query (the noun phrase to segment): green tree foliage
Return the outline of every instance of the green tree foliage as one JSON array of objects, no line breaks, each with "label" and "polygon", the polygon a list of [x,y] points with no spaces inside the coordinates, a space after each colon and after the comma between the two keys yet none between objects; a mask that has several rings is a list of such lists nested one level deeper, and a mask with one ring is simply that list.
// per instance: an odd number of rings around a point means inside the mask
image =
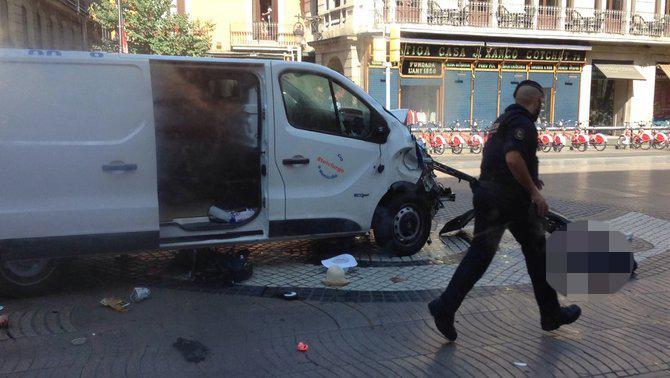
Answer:
[{"label": "green tree foliage", "polygon": [[[186,56],[202,56],[210,50],[211,42],[214,25],[208,22],[203,23],[197,20],[191,20],[185,15],[176,14],[171,12],[172,0],[122,0],[124,19],[124,26],[126,33],[129,52],[137,54],[152,54]],[[102,28],[112,32],[103,37],[101,43],[97,48],[102,50],[111,52],[118,51],[118,33],[116,33],[118,22],[118,15],[117,0],[96,0],[91,6],[90,12],[94,20],[98,22]]]}]

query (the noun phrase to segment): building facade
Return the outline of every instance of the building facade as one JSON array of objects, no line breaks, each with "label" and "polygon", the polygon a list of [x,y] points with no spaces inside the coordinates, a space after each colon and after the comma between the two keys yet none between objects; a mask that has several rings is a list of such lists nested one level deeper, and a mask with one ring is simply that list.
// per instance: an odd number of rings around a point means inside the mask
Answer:
[{"label": "building facade", "polygon": [[88,14],[89,0],[0,0],[0,47],[65,50],[89,50],[90,42],[99,38],[99,31],[94,28]]},{"label": "building facade", "polygon": [[513,101],[512,92],[517,83],[526,79],[538,81],[545,89],[546,105],[541,116],[545,122],[576,125],[606,126],[656,122],[665,124],[670,117],[670,0],[492,0],[486,1],[448,0],[318,0],[318,26],[312,43],[317,63],[339,70],[384,104],[386,83],[383,62],[373,62],[372,46],[374,37],[387,35],[391,24],[399,25],[401,32],[401,61],[391,69],[391,108],[411,108],[423,115],[426,120],[447,126],[488,125]]},{"label": "building facade", "polygon": [[311,19],[312,11],[316,5],[316,0],[176,0],[177,12],[186,13],[196,19],[213,22],[215,26],[212,43],[211,54],[216,56],[247,55],[291,59],[301,59],[307,56],[312,49],[307,43],[311,40]]}]

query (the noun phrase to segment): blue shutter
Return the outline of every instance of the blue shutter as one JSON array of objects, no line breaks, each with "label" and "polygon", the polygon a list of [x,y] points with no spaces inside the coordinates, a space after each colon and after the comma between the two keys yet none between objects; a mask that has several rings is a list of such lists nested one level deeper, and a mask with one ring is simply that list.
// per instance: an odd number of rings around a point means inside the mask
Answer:
[{"label": "blue shutter", "polygon": [[438,78],[419,78],[403,77],[399,80],[401,80],[401,86],[435,86],[439,87],[441,85],[442,79]]},{"label": "blue shutter", "polygon": [[445,99],[444,116],[444,126],[452,126],[456,121],[460,121],[464,127],[465,121],[470,118],[470,103],[471,81],[471,71],[448,70],[445,72],[444,95]]},{"label": "blue shutter", "polygon": [[516,87],[520,82],[526,79],[526,72],[503,72],[501,82],[500,108],[499,112],[502,113],[506,108],[514,103],[514,99],[513,94]]},{"label": "blue shutter", "polygon": [[555,102],[555,112],[554,121],[558,122],[562,120],[565,125],[568,120],[573,121],[578,120],[579,97],[580,73],[571,73],[569,74],[558,74],[557,76]]},{"label": "blue shutter", "polygon": [[[374,98],[383,106],[385,106],[386,90],[385,75],[385,69],[379,68],[370,68],[368,72],[368,93]],[[398,84],[398,69],[391,69],[391,84],[390,88],[391,98],[391,109],[396,109],[398,105],[398,95],[399,91]]]},{"label": "blue shutter", "polygon": [[479,127],[487,129],[497,117],[498,83],[498,72],[486,71],[475,71],[474,88],[474,96],[473,119],[478,122]]}]

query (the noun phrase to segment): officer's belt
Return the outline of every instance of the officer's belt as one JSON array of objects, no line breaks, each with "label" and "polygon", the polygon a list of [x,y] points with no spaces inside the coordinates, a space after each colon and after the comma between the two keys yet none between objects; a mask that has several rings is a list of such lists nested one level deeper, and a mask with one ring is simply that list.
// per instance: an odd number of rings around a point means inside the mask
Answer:
[{"label": "officer's belt", "polygon": [[481,173],[479,180],[484,181],[489,181],[505,183],[516,183],[516,181],[511,174],[507,174],[498,172],[489,172],[485,173]]}]

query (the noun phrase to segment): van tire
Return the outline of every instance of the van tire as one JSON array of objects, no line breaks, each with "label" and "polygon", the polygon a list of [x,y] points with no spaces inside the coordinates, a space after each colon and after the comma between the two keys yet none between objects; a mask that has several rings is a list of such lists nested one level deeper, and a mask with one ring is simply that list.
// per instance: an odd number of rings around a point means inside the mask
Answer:
[{"label": "van tire", "polygon": [[10,297],[18,298],[43,294],[53,287],[53,283],[58,280],[59,272],[59,262],[53,259],[30,259],[28,260],[13,260],[0,262],[0,293]]},{"label": "van tire", "polygon": [[376,213],[373,228],[376,243],[381,247],[383,251],[396,256],[409,256],[418,253],[426,242],[430,234],[431,222],[429,209],[417,194],[413,192],[400,192],[379,207]]}]

